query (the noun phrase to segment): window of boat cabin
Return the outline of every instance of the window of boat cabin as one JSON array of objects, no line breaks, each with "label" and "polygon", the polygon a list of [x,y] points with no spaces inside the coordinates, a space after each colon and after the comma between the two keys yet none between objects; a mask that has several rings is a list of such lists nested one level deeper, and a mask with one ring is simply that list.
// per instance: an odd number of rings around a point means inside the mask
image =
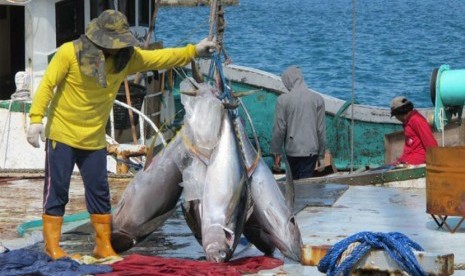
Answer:
[{"label": "window of boat cabin", "polygon": [[25,10],[24,6],[18,5],[2,5],[0,7],[0,88],[0,100],[5,100],[10,99],[12,94],[16,91],[15,78],[15,74],[19,71],[24,71],[26,62],[25,59]]},{"label": "window of boat cabin", "polygon": [[114,9],[114,6],[113,1],[103,0],[97,0],[93,1],[90,1],[90,19],[93,19],[99,16],[99,14],[105,10],[110,9]]},{"label": "window of boat cabin", "polygon": [[[151,16],[155,6],[155,0],[144,0],[140,1],[128,0],[120,0],[116,1],[110,0],[98,0],[90,2],[90,13],[91,19],[98,17],[100,13],[107,9],[116,9],[126,15],[128,22],[130,26],[143,26],[148,27],[150,22]],[[117,6],[115,6],[115,1],[116,3]]]},{"label": "window of boat cabin", "polygon": [[150,22],[155,6],[155,0],[151,0],[153,1],[141,1],[139,4],[139,12],[138,25],[140,26],[149,27]]},{"label": "window of boat cabin", "polygon": [[84,33],[84,1],[80,0],[66,0],[55,3],[56,15],[56,47],[60,47],[63,43],[77,39],[80,35]]}]

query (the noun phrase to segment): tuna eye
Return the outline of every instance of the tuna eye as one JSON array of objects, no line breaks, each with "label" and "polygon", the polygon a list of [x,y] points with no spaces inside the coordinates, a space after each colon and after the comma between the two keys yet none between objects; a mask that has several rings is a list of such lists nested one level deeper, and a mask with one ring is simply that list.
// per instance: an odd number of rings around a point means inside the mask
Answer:
[{"label": "tuna eye", "polygon": [[220,254],[219,255],[221,259],[225,259],[226,257],[226,253],[224,251],[220,251]]}]

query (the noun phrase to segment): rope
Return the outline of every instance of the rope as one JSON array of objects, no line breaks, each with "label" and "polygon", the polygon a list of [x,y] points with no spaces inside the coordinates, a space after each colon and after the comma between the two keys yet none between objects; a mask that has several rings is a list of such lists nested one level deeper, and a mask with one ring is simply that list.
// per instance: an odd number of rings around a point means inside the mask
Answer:
[{"label": "rope", "polygon": [[209,20],[210,24],[209,25],[209,31],[208,40],[211,41],[213,40],[213,36],[214,28],[217,22],[218,10],[219,5],[218,0],[212,0],[211,3],[211,10]]},{"label": "rope", "polygon": [[180,134],[182,138],[182,140],[184,144],[189,151],[191,153],[195,156],[205,164],[208,165],[210,157],[205,155],[195,146],[193,142],[191,142],[189,138],[186,135],[185,130],[184,128],[180,130]]},{"label": "rope", "polygon": [[27,90],[23,89],[25,90],[19,90],[15,92],[10,96],[12,101],[31,101],[30,92],[31,91]]},{"label": "rope", "polygon": [[352,89],[351,122],[351,135],[350,156],[350,172],[354,171],[353,170],[354,164],[354,112],[355,94],[354,89],[355,91],[355,61],[356,39],[356,0],[353,0],[353,26],[352,31],[353,29],[352,36]]},{"label": "rope", "polygon": [[[424,251],[422,247],[401,233],[395,232],[385,233],[359,232],[335,244],[318,264],[318,270],[323,273],[327,273],[328,276],[350,275],[351,270],[355,264],[359,261],[372,249],[382,249],[387,252],[390,257],[399,265],[399,267],[410,275],[422,276],[427,274],[418,263],[412,249],[419,251]],[[341,257],[350,245],[357,242],[359,243],[355,248],[351,248],[352,251],[343,258]]]},{"label": "rope", "polygon": [[444,115],[444,108],[440,108],[439,113],[440,129],[442,136],[442,145],[444,148],[445,144],[445,132]]},{"label": "rope", "polygon": [[[230,89],[227,89],[226,82],[222,68],[221,59],[220,61],[220,56],[215,53],[213,53],[212,60],[215,65],[218,74],[221,80],[221,86],[223,86],[218,88],[223,92],[223,95],[220,95],[219,99],[222,100],[226,98],[226,99],[230,100],[232,99],[232,95]],[[213,75],[212,71],[210,76],[212,77]]]},{"label": "rope", "polygon": [[[252,174],[255,170],[258,165],[259,161],[261,157],[261,149],[257,134],[255,129],[253,123],[252,119],[245,105],[241,99],[238,99],[239,103],[242,108],[244,113],[246,116],[252,131],[253,136],[255,143],[255,147],[257,152],[256,157],[253,163],[247,170],[248,175],[251,176]],[[236,136],[239,138],[242,136],[238,135]],[[241,154],[245,155],[245,151]],[[245,130],[245,125],[244,128]]]}]

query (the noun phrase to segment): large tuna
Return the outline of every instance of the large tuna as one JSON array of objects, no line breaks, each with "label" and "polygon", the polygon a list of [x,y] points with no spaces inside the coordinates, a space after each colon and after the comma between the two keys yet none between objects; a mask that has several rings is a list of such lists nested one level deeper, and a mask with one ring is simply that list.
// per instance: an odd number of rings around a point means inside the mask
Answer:
[{"label": "large tuna", "polygon": [[182,94],[181,99],[185,109],[184,124],[183,128],[187,134],[185,138],[185,144],[188,146],[191,159],[182,170],[183,184],[182,182],[183,189],[181,205],[187,224],[200,244],[201,244],[201,216],[200,212],[202,205],[202,199],[204,191],[206,173],[212,152],[219,142],[222,120],[224,113],[223,103],[213,95],[217,92],[212,87],[205,83],[197,83],[191,79],[186,79],[181,82],[180,86]]},{"label": "large tuna", "polygon": [[[199,200],[203,193],[203,189],[199,193],[193,194],[198,190],[195,186],[203,181],[205,173],[195,169],[186,169],[200,159],[208,160],[209,156],[219,140],[219,131],[221,127],[221,119],[224,112],[222,103],[213,94],[213,89],[206,84],[197,84],[189,79],[185,79],[180,87],[185,91],[195,93],[198,97],[184,96],[182,100],[186,110],[185,125],[176,136],[164,149],[153,158],[143,171],[137,173],[126,189],[114,212],[112,224],[113,229],[111,239],[113,248],[118,252],[128,250],[163,224],[173,214],[182,191],[182,186],[187,187],[186,193],[188,200]],[[201,181],[195,175],[202,177]]]},{"label": "large tuna", "polygon": [[128,185],[115,209],[113,216],[111,242],[113,247],[118,253],[129,249],[164,223],[171,215],[172,215],[183,188],[178,184],[182,182],[182,175],[178,164],[184,160],[186,162],[189,157],[188,152],[182,140],[182,135],[178,134],[161,152],[154,157],[148,167],[143,171],[138,172],[133,179]]},{"label": "large tuna", "polygon": [[[187,223],[197,239],[203,246],[207,259],[214,262],[225,262],[231,258],[242,234],[246,236],[256,247],[267,254],[272,254],[276,246],[287,257],[300,260],[301,237],[297,224],[271,172],[247,138],[243,125],[235,111],[224,112],[223,103],[214,96],[217,91],[206,84],[199,84],[189,78],[181,84],[182,100],[186,113],[183,127],[173,141],[151,161],[144,171],[138,173],[128,186],[113,215],[112,245],[117,252],[127,250],[158,228],[171,215],[182,192],[182,206]],[[227,103],[227,108],[235,108],[234,104]]]},{"label": "large tuna", "polygon": [[201,221],[202,244],[208,261],[223,262],[230,260],[241,235],[246,217],[246,210],[250,202],[248,200],[248,188],[246,182],[247,178],[235,135],[233,131],[229,112],[223,116],[220,139],[218,145],[213,152],[210,162],[207,169],[205,180],[205,187],[202,198]]},{"label": "large tuna", "polygon": [[250,191],[253,202],[253,215],[260,225],[260,229],[268,233],[267,237],[271,239],[275,246],[280,250],[283,255],[296,261],[300,261],[300,252],[302,245],[301,235],[295,217],[289,208],[281,191],[272,173],[269,168],[257,152],[247,137],[243,124],[238,116],[234,121],[235,130],[241,146],[240,147],[243,152],[244,162],[250,175]]}]

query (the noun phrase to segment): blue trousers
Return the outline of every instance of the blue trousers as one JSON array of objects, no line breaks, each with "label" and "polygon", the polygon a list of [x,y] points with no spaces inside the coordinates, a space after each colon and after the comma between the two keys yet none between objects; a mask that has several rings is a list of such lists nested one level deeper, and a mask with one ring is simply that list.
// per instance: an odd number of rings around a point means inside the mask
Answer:
[{"label": "blue trousers", "polygon": [[301,157],[295,157],[287,155],[286,155],[291,171],[293,179],[296,180],[303,178],[305,178],[312,177],[314,173],[315,168],[318,157],[318,155],[313,155]]},{"label": "blue trousers", "polygon": [[109,214],[111,211],[110,196],[107,172],[107,153],[106,148],[95,150],[83,150],[74,148],[62,143],[47,139],[45,148],[46,152],[45,175],[44,186],[43,213],[48,215],[57,216],[63,216],[65,212],[65,207],[69,200],[69,190],[72,173],[75,165],[78,166],[84,185],[85,191],[85,200],[87,209],[90,214]]}]

